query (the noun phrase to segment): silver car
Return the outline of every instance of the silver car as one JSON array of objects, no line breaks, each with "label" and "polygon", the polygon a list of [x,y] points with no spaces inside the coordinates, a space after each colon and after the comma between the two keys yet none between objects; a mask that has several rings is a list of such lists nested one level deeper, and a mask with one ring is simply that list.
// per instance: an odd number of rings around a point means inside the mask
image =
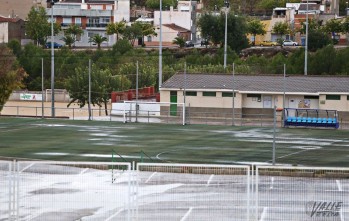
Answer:
[{"label": "silver car", "polygon": [[283,46],[298,46],[298,43],[291,40],[284,40],[283,42]]}]

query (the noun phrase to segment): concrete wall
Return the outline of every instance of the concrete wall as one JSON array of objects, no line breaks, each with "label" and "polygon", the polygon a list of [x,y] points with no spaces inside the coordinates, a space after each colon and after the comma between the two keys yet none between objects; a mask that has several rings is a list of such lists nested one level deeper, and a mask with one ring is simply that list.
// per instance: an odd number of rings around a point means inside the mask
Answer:
[{"label": "concrete wall", "polygon": [[8,43],[8,24],[7,22],[4,22],[0,23],[0,43]]}]

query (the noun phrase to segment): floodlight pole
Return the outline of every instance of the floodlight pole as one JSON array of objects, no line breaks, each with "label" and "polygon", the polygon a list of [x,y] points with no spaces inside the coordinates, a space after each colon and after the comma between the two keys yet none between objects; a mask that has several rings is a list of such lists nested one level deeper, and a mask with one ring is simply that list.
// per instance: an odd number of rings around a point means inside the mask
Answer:
[{"label": "floodlight pole", "polygon": [[276,126],[276,107],[274,104],[273,117],[273,145],[272,150],[273,148],[272,153],[272,164],[274,167],[275,163],[275,142]]},{"label": "floodlight pole", "polygon": [[42,67],[42,80],[41,84],[42,90],[42,97],[41,99],[42,103],[41,101],[42,105],[42,118],[44,118],[44,61],[42,57],[41,61],[42,65],[41,69]]},{"label": "floodlight pole", "polygon": [[136,108],[135,106],[136,110],[136,124],[138,121],[138,112],[139,108],[138,103],[138,84],[139,84],[138,80],[139,66],[138,62],[137,60],[136,67]]},{"label": "floodlight pole", "polygon": [[304,71],[304,75],[307,75],[308,70],[307,69],[308,63],[307,65],[308,55],[308,35],[309,23],[308,12],[309,8],[308,7],[308,2],[309,4],[308,0],[307,0],[306,13],[306,31],[305,48],[305,54]]},{"label": "floodlight pole", "polygon": [[54,35],[53,18],[53,10],[54,2],[55,1],[51,0],[51,115],[54,119],[55,115],[55,100],[54,83],[54,46]]},{"label": "floodlight pole", "polygon": [[89,59],[89,64],[88,79],[89,82],[88,87],[88,111],[89,115],[88,120],[91,120],[91,59]]},{"label": "floodlight pole", "polygon": [[233,63],[233,72],[232,87],[232,126],[235,126],[235,63]]},{"label": "floodlight pole", "polygon": [[225,7],[225,36],[224,51],[224,69],[226,69],[227,63],[227,20],[229,7],[229,3],[228,0],[226,0],[224,1]]},{"label": "floodlight pole", "polygon": [[159,24],[160,28],[159,39],[159,92],[162,84],[162,0],[160,0],[160,9]]}]

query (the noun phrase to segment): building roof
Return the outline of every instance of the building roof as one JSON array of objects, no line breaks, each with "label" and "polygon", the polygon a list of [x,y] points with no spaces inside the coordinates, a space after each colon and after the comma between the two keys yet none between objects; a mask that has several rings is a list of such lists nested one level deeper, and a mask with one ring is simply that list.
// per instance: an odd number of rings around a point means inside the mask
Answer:
[{"label": "building roof", "polygon": [[163,26],[167,27],[179,32],[190,32],[190,30],[184,28],[177,25],[173,23],[171,24],[163,24]]},{"label": "building roof", "polygon": [[[349,77],[343,77],[339,76],[334,77],[314,76],[290,76],[285,78],[285,86],[284,83],[284,79],[283,75],[270,75],[266,76],[256,75],[235,75],[234,89],[242,93],[251,93],[255,92],[264,93],[283,93],[284,90],[289,93],[304,94],[334,93],[349,94]],[[162,84],[161,90],[172,89],[183,89],[184,87],[188,90],[232,90],[233,84],[233,79],[232,75],[224,74],[186,74],[186,82],[184,86],[184,75],[181,73],[175,75]]]},{"label": "building roof", "polygon": [[17,18],[11,18],[0,16],[0,22],[10,22],[15,23],[23,19]]},{"label": "building roof", "polygon": [[[311,4],[309,3],[308,7],[308,11],[320,10],[320,5],[316,4]],[[304,3],[300,4],[299,9],[298,7],[298,11],[306,11],[307,9],[307,4],[302,4]]]}]

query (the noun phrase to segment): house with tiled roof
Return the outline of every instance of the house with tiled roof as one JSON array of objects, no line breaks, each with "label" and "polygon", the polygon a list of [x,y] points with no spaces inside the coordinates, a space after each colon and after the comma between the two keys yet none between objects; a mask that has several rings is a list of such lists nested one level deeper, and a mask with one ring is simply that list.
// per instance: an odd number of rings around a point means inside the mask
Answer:
[{"label": "house with tiled roof", "polygon": [[[253,114],[272,114],[274,106],[278,108],[304,108],[330,110],[337,110],[340,117],[349,121],[349,77],[339,76],[290,76],[286,77],[277,75],[259,76],[261,75],[239,75],[217,74],[188,74],[178,73],[162,84],[160,91],[160,101],[163,102],[177,101],[179,103],[186,103],[186,107],[190,107],[190,113],[231,113],[233,104],[236,112],[246,115]],[[233,100],[233,90],[235,95]]]},{"label": "house with tiled roof", "polygon": [[23,20],[19,18],[12,18],[4,17],[0,16],[0,43],[7,43],[12,40],[18,40],[20,43],[22,38],[23,40],[25,36],[25,25]]}]

